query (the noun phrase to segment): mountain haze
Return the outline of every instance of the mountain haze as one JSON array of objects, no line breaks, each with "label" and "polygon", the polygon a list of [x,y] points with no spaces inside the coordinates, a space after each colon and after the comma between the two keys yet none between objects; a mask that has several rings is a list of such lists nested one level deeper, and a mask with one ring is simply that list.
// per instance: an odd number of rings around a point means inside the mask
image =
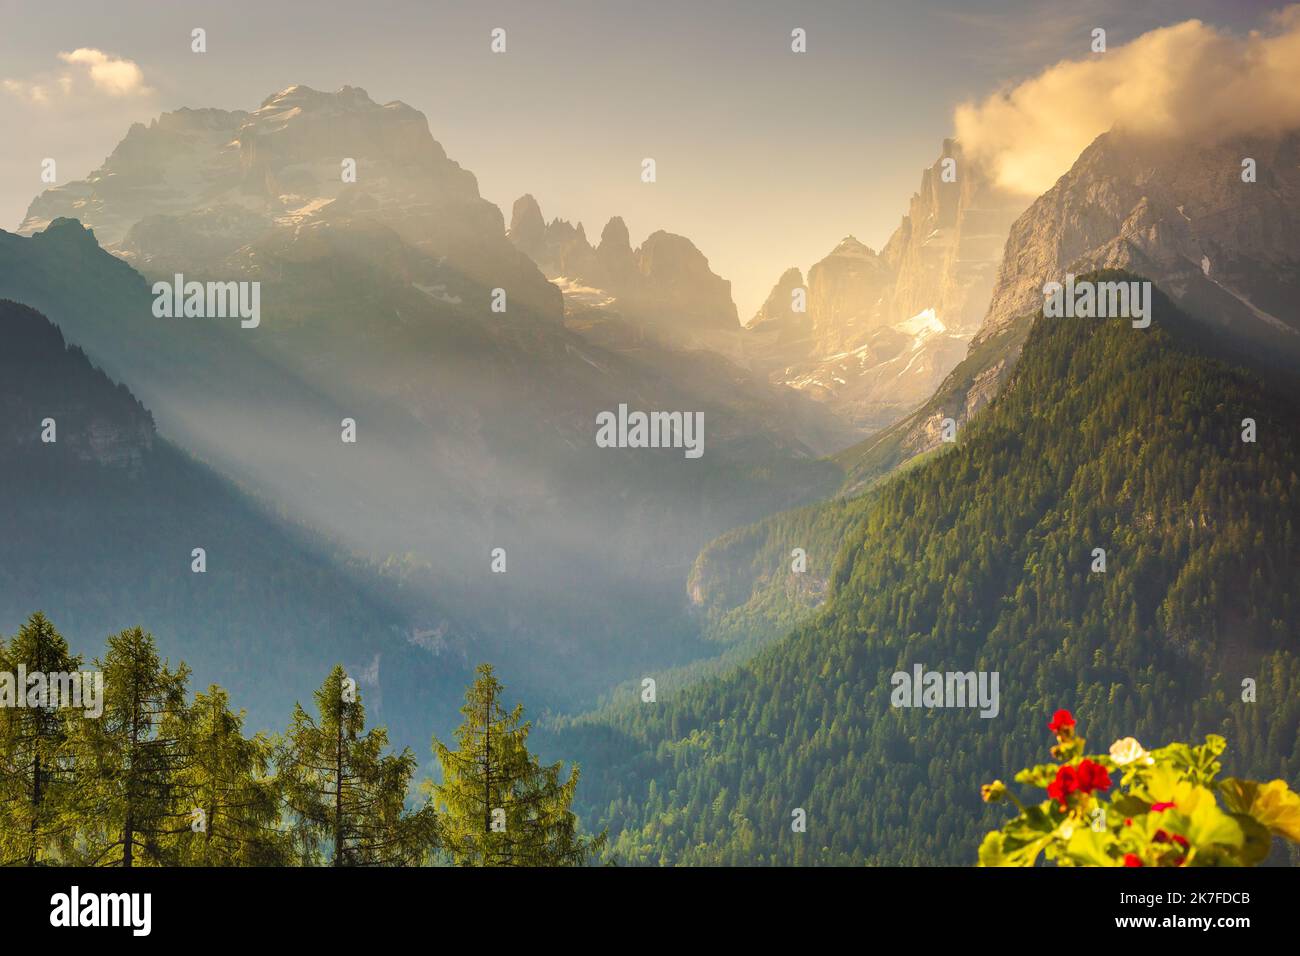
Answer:
[{"label": "mountain haze", "polygon": [[[379,106],[354,87],[330,95],[292,86],[250,113],[185,109],[133,129],[97,174],[38,196],[24,225],[31,237],[0,234],[0,293],[39,308],[96,361],[156,409],[163,433],[299,522],[328,534],[343,551],[386,563],[408,592],[419,632],[446,636],[525,672],[514,683],[547,699],[593,692],[642,663],[676,661],[700,652],[680,586],[694,553],[720,531],[825,494],[840,481],[837,468],[816,458],[851,442],[854,433],[814,402],[753,375],[724,356],[652,339],[622,320],[565,327],[562,293],[507,238],[499,211],[478,197],[473,177],[446,157],[418,113],[398,103]],[[612,262],[668,289],[652,320],[689,328],[694,295],[675,270],[712,281],[729,306],[729,288],[700,265],[691,244],[665,234],[642,243],[639,260],[622,256],[616,227],[603,245]],[[677,450],[603,449],[595,446],[596,415],[622,406],[703,414],[706,455],[694,462]],[[242,328],[238,319],[156,318],[150,285],[180,273],[188,280],[259,282],[263,316],[256,328]],[[357,182],[339,180],[345,158],[357,159]],[[356,444],[340,441],[344,418],[357,422]],[[508,555],[505,575],[490,571],[495,547]],[[624,625],[631,607],[644,609],[633,629]],[[504,291],[504,312],[493,309],[495,288]]]}]

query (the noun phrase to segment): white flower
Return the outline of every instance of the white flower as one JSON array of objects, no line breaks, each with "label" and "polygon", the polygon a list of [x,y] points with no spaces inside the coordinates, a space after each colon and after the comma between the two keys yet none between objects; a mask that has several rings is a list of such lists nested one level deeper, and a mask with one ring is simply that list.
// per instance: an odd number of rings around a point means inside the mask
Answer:
[{"label": "white flower", "polygon": [[1133,763],[1139,763],[1143,765],[1151,765],[1154,761],[1150,754],[1145,750],[1135,738],[1127,737],[1116,741],[1110,746],[1109,753],[1112,760],[1117,766],[1123,766]]}]

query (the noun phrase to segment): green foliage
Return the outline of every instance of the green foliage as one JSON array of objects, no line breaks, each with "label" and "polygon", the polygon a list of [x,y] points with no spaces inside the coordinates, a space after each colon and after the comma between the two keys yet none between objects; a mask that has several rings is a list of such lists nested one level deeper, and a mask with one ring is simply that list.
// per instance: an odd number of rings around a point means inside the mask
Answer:
[{"label": "green foliage", "polygon": [[[297,704],[284,737],[244,736],[245,713],[231,710],[228,692],[214,684],[185,704],[189,668],[161,660],[151,635],[136,627],[108,637],[107,653],[92,664],[103,676],[102,714],[51,695],[37,698],[22,683],[24,706],[15,703],[19,674],[73,672],[82,666],[44,613],[36,612],[10,641],[0,640],[0,849],[4,865],[183,866],[391,866],[449,862],[464,865],[560,866],[582,864],[604,848],[604,836],[583,837],[571,808],[579,778],[576,766],[562,779],[562,763],[542,764],[528,750],[522,704],[507,713],[499,704],[502,689],[486,663],[467,693],[457,751],[434,741],[445,779],[430,788],[445,812],[440,817],[432,801],[412,799],[415,759],[409,749],[390,753],[386,728],[367,729],[360,695],[340,664],[331,671],[315,695],[315,717]],[[491,810],[504,810],[498,825]]]},{"label": "green foliage", "polygon": [[428,804],[410,813],[404,809],[405,796],[415,769],[415,758],[408,748],[397,754],[387,754],[387,731],[379,727],[363,733],[366,718],[359,694],[341,666],[335,666],[315,695],[318,718],[313,718],[297,703],[279,758],[280,782],[292,819],[297,853],[304,862],[316,862],[325,851],[334,866],[409,865],[420,861],[430,841],[434,816]]},{"label": "green foliage", "polygon": [[197,695],[185,715],[185,732],[189,759],[177,782],[181,801],[190,805],[190,827],[177,836],[177,861],[183,865],[214,866],[286,865],[293,860],[289,838],[278,829],[280,817],[280,784],[272,770],[273,743],[264,735],[243,736],[244,712],[232,712],[227,692],[215,684]]},{"label": "green foliage", "polygon": [[476,680],[467,692],[455,751],[434,738],[433,748],[442,769],[442,783],[429,786],[439,811],[439,846],[455,865],[467,866],[578,866],[603,848],[604,835],[589,839],[579,835],[578,820],[570,810],[580,775],[576,766],[561,780],[562,762],[543,765],[526,747],[530,724],[524,721],[522,704],[508,711],[500,704],[504,689],[487,663],[478,667]]},{"label": "green foliage", "polygon": [[174,862],[172,846],[174,836],[189,824],[187,810],[177,799],[175,782],[188,762],[184,697],[189,671],[183,663],[174,671],[158,655],[152,636],[136,626],[109,637],[106,655],[93,664],[103,675],[104,708],[100,718],[72,716],[67,749],[77,778],[73,809],[80,822],[76,861],[88,865],[160,865]]},{"label": "green foliage", "polygon": [[979,866],[1032,866],[1041,856],[1064,866],[1254,866],[1268,856],[1273,835],[1300,843],[1300,798],[1280,779],[1266,784],[1229,778],[1217,782],[1226,741],[1220,735],[1208,734],[1203,745],[1176,743],[1148,752],[1132,737],[1115,741],[1108,754],[1085,756],[1085,740],[1074,736],[1072,724],[1058,731],[1058,746],[1052,750],[1060,762],[1020,771],[1014,779],[1048,790],[1047,799],[1025,806],[999,780],[981,789],[986,803],[1010,799],[1020,811],[1015,818],[985,836],[978,853]]},{"label": "green foliage", "polygon": [[25,673],[71,672],[81,668],[80,658],[70,654],[67,643],[44,614],[37,611],[8,643],[0,641],[0,674],[15,676],[14,698],[0,706],[0,865],[24,864],[35,865],[57,860],[67,852],[67,843],[74,829],[67,810],[75,790],[71,764],[64,749],[67,741],[67,727],[61,716],[50,706],[17,706],[16,694],[25,694],[28,688],[15,686],[20,667]]}]

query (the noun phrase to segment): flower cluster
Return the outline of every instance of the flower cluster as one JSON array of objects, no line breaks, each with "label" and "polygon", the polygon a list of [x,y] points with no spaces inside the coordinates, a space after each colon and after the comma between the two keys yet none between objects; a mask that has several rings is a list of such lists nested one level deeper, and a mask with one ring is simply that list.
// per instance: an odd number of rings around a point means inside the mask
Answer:
[{"label": "flower cluster", "polygon": [[1077,766],[1067,765],[1060,767],[1057,771],[1056,777],[1047,788],[1048,795],[1059,804],[1062,811],[1067,809],[1070,796],[1076,792],[1085,795],[1098,791],[1104,792],[1110,789],[1111,781],[1108,771],[1104,766],[1084,757]]},{"label": "flower cluster", "polygon": [[1085,754],[1086,741],[1076,733],[1077,723],[1070,710],[1056,710],[1047,726],[1057,739],[1051,750],[1055,762],[1020,770],[1014,780],[1046,790],[1046,800],[1025,806],[1000,779],[981,788],[982,797],[988,803],[1012,802],[1019,812],[1017,817],[985,837],[978,852],[981,866],[1031,866],[1042,855],[1060,865],[1130,867],[1253,866],[1267,858],[1274,835],[1300,843],[1300,798],[1282,779],[1265,783],[1229,778],[1217,779],[1226,740],[1210,734],[1203,745],[1172,744],[1149,752],[1132,736],[1114,741],[1106,755]]}]

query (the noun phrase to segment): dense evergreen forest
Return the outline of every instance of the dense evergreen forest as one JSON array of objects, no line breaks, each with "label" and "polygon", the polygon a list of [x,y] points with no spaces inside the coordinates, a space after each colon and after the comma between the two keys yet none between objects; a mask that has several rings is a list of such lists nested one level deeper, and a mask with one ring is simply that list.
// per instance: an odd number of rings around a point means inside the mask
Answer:
[{"label": "dense evergreen forest", "polygon": [[[383,727],[369,728],[357,682],[339,665],[325,677],[309,709],[295,703],[283,734],[246,734],[244,712],[233,710],[228,693],[215,684],[189,697],[190,668],[161,659],[152,636],[136,626],[109,637],[104,654],[90,662],[76,655],[45,614],[37,612],[11,639],[0,644],[0,673],[16,676],[0,692],[0,865],[161,866],[382,866],[436,864],[510,866],[579,865],[601,850],[603,839],[583,836],[570,807],[579,781],[576,767],[564,776],[561,763],[543,764],[530,752],[522,705],[503,707],[504,689],[489,665],[481,665],[467,693],[454,748],[432,738],[442,779],[413,788],[416,760],[409,748],[394,752]],[[54,675],[99,674],[101,691],[84,682],[77,698],[56,697]]]},{"label": "dense evergreen forest", "polygon": [[[586,820],[609,829],[612,852],[631,863],[971,864],[982,832],[998,824],[998,815],[980,802],[980,783],[1034,760],[1048,714],[1063,706],[1082,716],[1094,741],[1134,735],[1145,742],[1220,733],[1229,741],[1223,764],[1234,775],[1295,779],[1300,772],[1300,667],[1296,615],[1300,592],[1300,447],[1294,427],[1300,408],[1295,389],[1209,356],[1175,307],[1156,290],[1153,327],[1134,330],[1127,320],[1037,319],[1007,388],[950,448],[839,508],[844,538],[829,576],[830,597],[812,619],[741,667],[649,705],[630,701],[560,724],[555,744],[593,770],[578,802]],[[1001,709],[991,720],[973,710],[890,707],[891,674],[917,664],[930,670],[999,672]],[[788,569],[790,548],[810,545],[795,537],[767,547]],[[791,830],[794,810],[806,811],[807,833]],[[815,530],[815,518],[793,520],[790,531]],[[1256,441],[1244,441],[1245,418],[1255,422]],[[1105,571],[1095,571],[1097,548],[1105,549]]]},{"label": "dense evergreen forest", "polygon": [[[0,300],[5,346],[0,351],[0,445],[6,452],[0,476],[0,632],[14,630],[36,608],[46,608],[66,635],[95,641],[118,622],[147,621],[164,655],[185,658],[205,682],[218,681],[247,707],[252,728],[275,728],[289,699],[309,696],[323,671],[341,660],[367,687],[372,710],[403,743],[419,741],[431,730],[424,708],[431,697],[451,705],[472,675],[472,662],[414,643],[408,636],[419,627],[434,627],[403,602],[397,575],[381,573],[296,523],[157,434],[151,413],[124,387],[103,373],[44,316],[25,306]],[[195,548],[203,549],[203,564],[196,566]]]}]

